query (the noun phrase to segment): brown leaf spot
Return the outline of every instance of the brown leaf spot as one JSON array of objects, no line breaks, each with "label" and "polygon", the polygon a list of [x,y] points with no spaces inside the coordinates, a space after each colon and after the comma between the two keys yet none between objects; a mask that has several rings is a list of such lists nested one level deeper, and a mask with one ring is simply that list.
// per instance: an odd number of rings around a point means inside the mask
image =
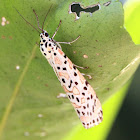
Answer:
[{"label": "brown leaf spot", "polygon": [[3,35],[0,37],[3,39],[5,39],[5,36]]}]

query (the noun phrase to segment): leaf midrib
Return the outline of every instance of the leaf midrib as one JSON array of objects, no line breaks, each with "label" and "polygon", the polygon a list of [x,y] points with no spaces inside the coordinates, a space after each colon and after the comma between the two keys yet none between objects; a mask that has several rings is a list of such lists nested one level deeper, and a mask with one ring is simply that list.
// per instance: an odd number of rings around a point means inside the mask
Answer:
[{"label": "leaf midrib", "polygon": [[18,94],[18,92],[20,88],[22,82],[26,73],[33,58],[36,51],[37,45],[35,45],[32,50],[31,54],[23,70],[23,71],[20,76],[17,82],[13,92],[10,99],[8,104],[7,105],[6,109],[2,118],[1,124],[0,127],[0,139],[1,139],[3,132],[4,129],[9,115],[12,109],[12,107],[16,98]]}]

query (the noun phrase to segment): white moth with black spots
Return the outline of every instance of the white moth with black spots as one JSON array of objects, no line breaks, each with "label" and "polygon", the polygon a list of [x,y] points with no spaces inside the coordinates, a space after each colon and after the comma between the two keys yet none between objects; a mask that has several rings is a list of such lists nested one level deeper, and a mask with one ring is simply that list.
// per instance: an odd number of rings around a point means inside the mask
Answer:
[{"label": "white moth with black spots", "polygon": [[[103,116],[101,104],[95,92],[91,86],[79,71],[76,67],[71,61],[65,54],[62,50],[60,44],[61,43],[70,44],[76,41],[80,36],[78,38],[71,42],[57,42],[53,39],[57,32],[59,27],[60,27],[61,21],[60,21],[59,25],[56,30],[56,31],[52,37],[53,38],[50,38],[48,32],[44,30],[43,31],[43,26],[40,28],[37,14],[34,12],[36,16],[38,23],[38,27],[41,31],[41,33],[32,25],[17,11],[25,21],[29,24],[36,30],[40,33],[40,50],[43,55],[48,61],[49,63],[52,67],[62,86],[74,108],[76,112],[84,127],[87,129],[99,124],[103,120]],[[51,8],[50,8],[47,14],[48,14]],[[46,16],[44,20],[45,22]],[[44,26],[44,22],[43,23]]]}]

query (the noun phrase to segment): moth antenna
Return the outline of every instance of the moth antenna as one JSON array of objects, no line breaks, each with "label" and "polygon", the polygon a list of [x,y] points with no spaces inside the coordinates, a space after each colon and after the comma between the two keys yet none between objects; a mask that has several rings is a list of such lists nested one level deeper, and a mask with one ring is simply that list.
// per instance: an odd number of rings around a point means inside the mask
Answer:
[{"label": "moth antenna", "polygon": [[42,31],[43,33],[44,24],[48,14],[49,14],[49,13],[51,9],[53,4],[52,4],[49,9],[44,19],[42,27]]},{"label": "moth antenna", "polygon": [[18,10],[14,7],[13,7],[23,19],[26,23],[33,27],[37,32],[39,32],[40,35],[40,32],[38,31],[36,27],[35,27],[22,16]]},{"label": "moth antenna", "polygon": [[39,21],[38,16],[33,8],[33,11],[36,17],[38,25],[38,27],[42,32],[42,30],[39,25]]}]

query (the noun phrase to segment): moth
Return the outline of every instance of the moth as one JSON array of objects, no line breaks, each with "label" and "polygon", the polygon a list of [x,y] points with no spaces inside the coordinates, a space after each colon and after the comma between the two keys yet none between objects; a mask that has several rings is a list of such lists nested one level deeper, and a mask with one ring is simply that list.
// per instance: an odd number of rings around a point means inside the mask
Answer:
[{"label": "moth", "polygon": [[[39,22],[38,17],[35,11],[33,10],[36,16],[39,30],[32,25],[20,14],[16,8],[15,8],[22,18],[36,30],[40,33],[40,50],[42,54],[47,60],[53,69],[61,84],[61,85],[66,93],[68,98],[73,106],[78,116],[84,127],[85,128],[87,129],[97,125],[102,122],[103,118],[103,114],[101,104],[95,92],[91,86],[88,82],[78,70],[76,65],[72,63],[70,59],[66,56],[64,52],[63,52],[60,44],[62,43],[69,44],[74,43],[80,36],[78,38],[71,42],[58,42],[53,39],[55,36],[60,26],[61,22],[61,19],[59,25],[56,30],[52,37],[50,39],[48,32],[43,29],[44,23],[47,16],[51,8],[50,6],[50,8],[46,15],[41,29],[40,25],[39,27]],[[41,30],[41,33],[38,31]]]}]

